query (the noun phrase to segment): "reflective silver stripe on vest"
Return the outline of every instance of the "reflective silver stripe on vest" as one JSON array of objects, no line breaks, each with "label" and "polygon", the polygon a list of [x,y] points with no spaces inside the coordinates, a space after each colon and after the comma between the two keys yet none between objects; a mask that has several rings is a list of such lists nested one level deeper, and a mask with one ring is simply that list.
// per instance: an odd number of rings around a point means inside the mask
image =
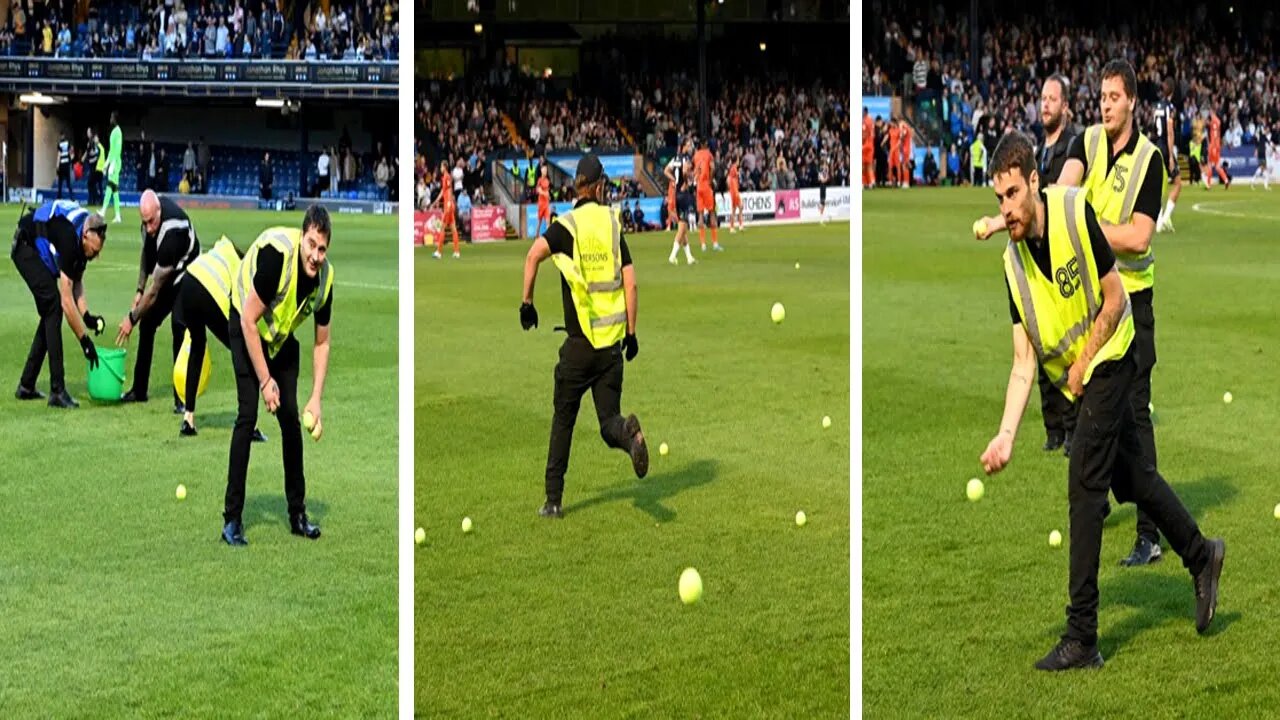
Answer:
[{"label": "reflective silver stripe on vest", "polygon": [[625,310],[624,312],[592,319],[590,324],[592,328],[608,327],[626,322],[627,317]]},{"label": "reflective silver stripe on vest", "polygon": [[286,235],[281,234],[280,238],[285,248],[283,261],[284,265],[282,276],[282,288],[268,306],[268,312],[263,315],[274,342],[279,332],[275,322],[274,310],[285,302],[298,259],[297,255],[294,250],[294,245]]},{"label": "reflective silver stripe on vest", "polygon": [[187,263],[186,259],[195,251],[197,244],[195,235],[188,220],[179,218],[171,218],[162,222],[156,234],[157,240],[157,255],[159,249],[159,245],[163,243],[169,232],[176,230],[186,232],[188,243],[186,251],[178,262],[175,268],[179,272],[183,271]]},{"label": "reflective silver stripe on vest", "polygon": [[1093,163],[1098,147],[1100,137],[1103,133],[1103,129],[1099,126],[1093,126],[1087,131],[1090,135],[1088,146],[1088,153],[1086,157],[1086,163]]},{"label": "reflective silver stripe on vest", "polygon": [[1140,272],[1144,271],[1154,263],[1154,251],[1149,249],[1146,254],[1128,259],[1117,254],[1117,265],[1120,269],[1132,272]]},{"label": "reflective silver stripe on vest", "polygon": [[588,284],[588,291],[592,293],[616,291],[622,287],[620,246],[621,232],[617,217],[611,210],[609,214],[611,223],[613,260],[614,268],[614,279],[610,281],[597,282]]},{"label": "reflective silver stripe on vest", "polygon": [[215,252],[211,252],[199,257],[196,261],[192,263],[191,267],[201,266],[209,269],[209,274],[222,292],[230,296],[230,289],[224,283],[221,276],[212,266],[212,262],[215,261],[225,270],[228,277],[232,274],[229,265],[225,259]]},{"label": "reflective silver stripe on vest", "polygon": [[1065,219],[1069,237],[1076,255],[1082,282],[1082,287],[1086,295],[1089,319],[1095,317],[1099,309],[1092,284],[1092,275],[1088,271],[1088,265],[1082,240],[1078,232],[1076,209],[1076,198],[1079,188],[1071,188],[1065,192]]},{"label": "reflective silver stripe on vest", "polygon": [[569,211],[559,216],[559,220],[566,225],[575,239],[577,234],[576,221],[573,216],[572,211]]},{"label": "reflective silver stripe on vest", "polygon": [[1042,358],[1046,355],[1042,344],[1032,296],[1028,281],[1026,268],[1023,264],[1019,248],[1014,241],[1010,241],[1009,248],[1011,255],[1011,261],[1020,298],[1022,299],[1022,309],[1023,321],[1034,348],[1038,357]]},{"label": "reflective silver stripe on vest", "polygon": [[1148,141],[1143,143],[1136,155],[1132,169],[1130,181],[1123,200],[1119,220],[1120,224],[1128,223],[1132,214],[1139,186],[1143,183],[1138,181],[1140,176],[1144,173],[1152,153],[1156,149],[1153,144]]}]

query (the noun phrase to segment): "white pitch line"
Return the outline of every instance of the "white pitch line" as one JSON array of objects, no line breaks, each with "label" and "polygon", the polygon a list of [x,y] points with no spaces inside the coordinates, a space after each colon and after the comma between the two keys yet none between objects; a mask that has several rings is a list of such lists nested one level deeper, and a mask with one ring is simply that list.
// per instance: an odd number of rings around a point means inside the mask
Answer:
[{"label": "white pitch line", "polygon": [[[1280,221],[1280,217],[1263,215],[1232,212],[1205,207],[1210,203],[1204,202],[1193,204],[1192,210],[1198,212],[1208,214],[1245,219],[1258,219],[1274,221]],[[1244,201],[1213,201],[1217,204],[1238,204]]]}]

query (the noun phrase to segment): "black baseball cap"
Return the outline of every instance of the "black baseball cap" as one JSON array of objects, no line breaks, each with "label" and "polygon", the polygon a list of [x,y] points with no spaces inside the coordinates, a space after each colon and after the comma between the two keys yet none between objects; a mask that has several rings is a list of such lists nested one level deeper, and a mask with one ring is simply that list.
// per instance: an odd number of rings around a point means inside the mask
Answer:
[{"label": "black baseball cap", "polygon": [[577,166],[576,176],[577,180],[582,180],[589,184],[593,184],[599,181],[603,176],[603,169],[602,165],[597,157],[594,153],[587,153],[580,160]]}]

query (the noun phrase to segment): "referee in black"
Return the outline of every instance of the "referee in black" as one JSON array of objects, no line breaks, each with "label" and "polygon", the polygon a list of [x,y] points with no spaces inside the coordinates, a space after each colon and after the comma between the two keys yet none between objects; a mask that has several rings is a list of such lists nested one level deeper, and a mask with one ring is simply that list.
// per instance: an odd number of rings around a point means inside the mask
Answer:
[{"label": "referee in black", "polygon": [[[559,216],[529,250],[525,261],[520,319],[524,331],[538,326],[538,317],[533,301],[538,266],[550,257],[562,272],[561,288],[567,338],[561,346],[554,374],[553,416],[545,478],[546,501],[538,514],[550,518],[563,518],[562,497],[573,432],[582,397],[588,389],[592,392],[602,438],[609,447],[628,452],[636,475],[642,479],[648,471],[648,450],[637,416],[622,417],[620,407],[624,371],[623,358],[631,362],[639,352],[636,331],[638,300],[634,270],[617,211],[601,203],[608,181],[595,154],[587,154],[579,161],[575,181],[577,200],[573,209]],[[590,319],[584,330],[582,318]]]},{"label": "referee in black", "polygon": [[[200,246],[196,232],[184,210],[168,197],[161,197],[151,190],[145,190],[140,199],[139,210],[142,221],[142,246],[137,290],[130,310],[121,322],[116,340],[118,345],[126,344],[135,326],[141,329],[132,388],[121,397],[122,402],[146,402],[148,398],[150,373],[156,332],[175,307],[186,266],[200,255]],[[171,321],[172,355],[175,362],[182,345],[184,329],[179,321]],[[182,403],[175,389],[173,396],[175,415],[183,412]]]},{"label": "referee in black", "polygon": [[35,387],[46,353],[49,359],[50,381],[49,406],[63,408],[79,407],[66,390],[61,325],[64,314],[71,330],[78,338],[85,357],[94,368],[98,362],[97,349],[87,333],[92,329],[99,335],[105,324],[101,316],[89,313],[83,290],[83,274],[87,264],[101,253],[107,230],[103,216],[88,211],[69,201],[48,202],[21,217],[13,238],[10,257],[31,292],[39,318],[30,349],[15,395],[19,401],[45,399]]}]

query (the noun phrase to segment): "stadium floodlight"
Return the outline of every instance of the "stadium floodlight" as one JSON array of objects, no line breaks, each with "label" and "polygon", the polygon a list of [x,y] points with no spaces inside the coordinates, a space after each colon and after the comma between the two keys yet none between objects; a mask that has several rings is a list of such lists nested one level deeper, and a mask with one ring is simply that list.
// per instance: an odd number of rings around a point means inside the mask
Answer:
[{"label": "stadium floodlight", "polygon": [[256,99],[255,106],[263,108],[268,108],[279,109],[285,107],[286,103],[286,100],[282,98],[260,98],[262,97]]},{"label": "stadium floodlight", "polygon": [[65,98],[61,98],[42,94],[38,92],[19,95],[20,102],[33,105],[50,105],[61,104],[65,102]]},{"label": "stadium floodlight", "polygon": [[480,23],[476,23],[473,27],[475,34],[479,35],[483,33],[483,25]]},{"label": "stadium floodlight", "polygon": [[759,49],[762,53],[763,52],[767,50],[767,44],[764,42],[760,42],[759,45]]}]

